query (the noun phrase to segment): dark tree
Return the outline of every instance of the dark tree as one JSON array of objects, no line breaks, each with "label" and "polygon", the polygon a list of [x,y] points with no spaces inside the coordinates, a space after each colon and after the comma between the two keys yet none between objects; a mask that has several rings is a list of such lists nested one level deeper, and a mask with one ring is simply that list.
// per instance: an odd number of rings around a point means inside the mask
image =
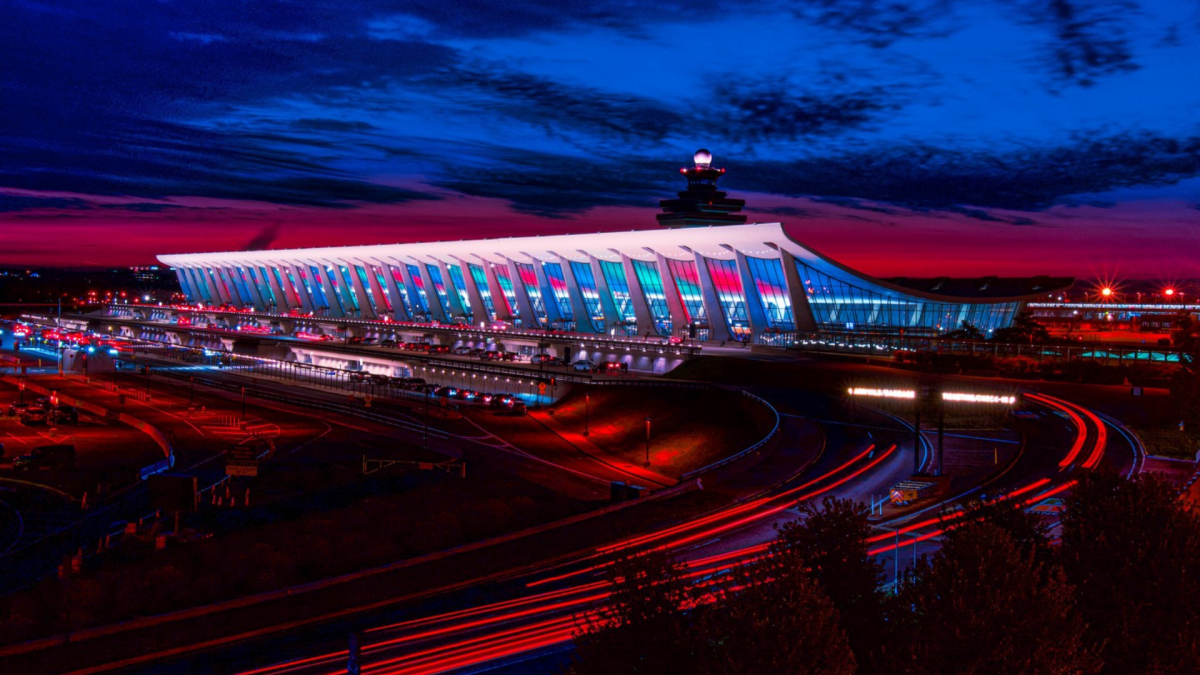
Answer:
[{"label": "dark tree", "polygon": [[768,561],[731,576],[731,583],[711,592],[694,612],[693,632],[697,639],[697,675],[758,675],[766,673],[786,673],[790,675],[851,675],[856,672],[856,663],[836,608],[809,574],[803,569],[783,568]]},{"label": "dark tree", "polygon": [[1089,642],[1098,645],[1108,673],[1200,673],[1200,520],[1179,501],[1174,488],[1150,476],[1129,482],[1113,474],[1087,474],[1073,490],[1062,518],[1062,559],[1070,581],[1075,585],[1079,605],[1088,626]]},{"label": "dark tree", "polygon": [[831,600],[841,616],[842,624],[862,672],[874,673],[879,651],[887,645],[881,638],[885,631],[883,609],[884,595],[879,588],[885,577],[881,562],[868,554],[868,539],[872,533],[862,506],[852,501],[828,497],[820,505],[807,501],[801,506],[802,518],[783,525],[772,548],[772,564],[779,568],[781,574],[796,570],[807,570]]},{"label": "dark tree", "polygon": [[972,675],[1071,675],[1097,672],[1099,663],[1094,654],[1085,647],[1083,622],[1073,605],[1073,590],[1060,567],[1036,563],[1033,552],[1024,552],[1007,532],[992,523],[978,522],[952,530],[930,564],[920,565],[901,593],[913,609],[910,656],[896,661],[894,672]]},{"label": "dark tree", "polygon": [[608,604],[592,617],[582,619],[580,629],[575,638],[575,658],[568,672],[578,675],[669,675],[675,673],[695,675],[694,636],[690,634],[683,609],[691,601],[691,592],[682,567],[661,551],[617,559],[609,572],[612,594]]},{"label": "dark tree", "polygon": [[974,501],[968,503],[965,508],[965,515],[950,523],[989,522],[1006,532],[1023,555],[1033,554],[1035,562],[1048,566],[1057,563],[1055,551],[1049,540],[1049,527],[1046,521],[1039,515],[1022,508],[1020,501],[1008,500],[986,502]]},{"label": "dark tree", "polygon": [[1049,334],[1046,328],[1036,320],[1030,312],[1021,312],[1014,319],[1011,325],[1007,327],[996,329],[993,334],[993,340],[1005,343],[1018,343],[1027,344],[1044,343],[1049,341]]},{"label": "dark tree", "polygon": [[953,339],[962,339],[981,340],[985,337],[982,331],[976,326],[970,322],[963,320],[959,328],[946,332],[942,337]]},{"label": "dark tree", "polygon": [[1180,367],[1171,380],[1171,396],[1181,421],[1185,423],[1185,428],[1194,432],[1200,430],[1200,323],[1189,314],[1182,314],[1177,318],[1172,338],[1172,345],[1180,351]]}]

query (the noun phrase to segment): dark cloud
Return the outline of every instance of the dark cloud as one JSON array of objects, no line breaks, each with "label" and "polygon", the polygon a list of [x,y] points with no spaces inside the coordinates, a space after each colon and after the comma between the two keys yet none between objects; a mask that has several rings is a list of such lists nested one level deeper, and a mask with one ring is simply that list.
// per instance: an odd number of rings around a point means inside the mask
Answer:
[{"label": "dark cloud", "polygon": [[253,237],[248,242],[241,250],[246,251],[266,250],[278,237],[281,230],[281,222],[277,221],[269,224],[264,227]]},{"label": "dark cloud", "polygon": [[943,209],[962,206],[1024,210],[1042,210],[1072,195],[1103,192],[1134,185],[1167,185],[1200,173],[1200,135],[1176,139],[1146,134],[1086,138],[1057,148],[1021,150],[1004,153],[965,152],[921,146],[907,146],[791,162],[751,161],[731,170],[727,182],[729,187],[794,196],[846,197],[920,208]]},{"label": "dark cloud", "polygon": [[914,0],[907,2],[888,0],[800,0],[791,7],[797,15],[822,25],[856,34],[866,43],[878,48],[887,47],[897,40],[919,36],[928,37],[943,34],[948,28],[947,24],[952,7],[950,0]]},{"label": "dark cloud", "polygon": [[782,85],[750,86],[736,84],[723,86],[718,89],[718,111],[708,121],[712,128],[730,137],[751,140],[794,140],[801,137],[834,134],[853,128],[862,127],[877,118],[880,113],[896,106],[879,89],[844,93],[796,94]]},{"label": "dark cloud", "polygon": [[445,73],[436,83],[473,89],[492,99],[491,105],[498,111],[552,133],[597,134],[612,138],[659,140],[678,128],[684,120],[684,116],[656,102],[631,96],[615,94],[592,88],[561,83],[545,78],[517,72],[497,70],[481,67],[461,68]]},{"label": "dark cloud", "polygon": [[140,202],[136,203],[110,204],[102,204],[99,208],[111,210],[120,210],[144,213],[159,213],[169,211],[190,208],[182,205],[150,202]]},{"label": "dark cloud", "polygon": [[1013,4],[1027,22],[1043,25],[1052,31],[1053,37],[1048,44],[1045,61],[1058,80],[1083,86],[1091,86],[1100,78],[1137,69],[1132,45],[1126,31],[1127,20],[1139,11],[1136,3],[1126,0],[1014,0]]},{"label": "dark cloud", "polygon": [[86,210],[92,207],[86,200],[76,198],[50,197],[43,197],[20,195],[0,194],[0,213],[10,213],[38,209],[73,210]]},{"label": "dark cloud", "polygon": [[305,118],[292,121],[291,126],[296,129],[307,131],[359,132],[375,131],[378,128],[366,122],[318,118]]}]

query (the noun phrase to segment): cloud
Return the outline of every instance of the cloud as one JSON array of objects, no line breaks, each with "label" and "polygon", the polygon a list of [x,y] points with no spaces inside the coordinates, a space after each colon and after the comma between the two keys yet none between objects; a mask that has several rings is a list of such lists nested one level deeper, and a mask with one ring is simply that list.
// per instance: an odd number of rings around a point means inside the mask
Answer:
[{"label": "cloud", "polygon": [[86,210],[92,207],[86,200],[78,198],[50,197],[43,197],[23,195],[17,195],[0,193],[0,213],[10,213],[31,210]]},{"label": "cloud", "polygon": [[863,90],[844,93],[813,93],[793,94],[791,89],[777,84],[753,86],[735,84],[720,86],[717,91],[718,110],[717,119],[710,122],[712,129],[733,138],[778,141],[820,135],[829,135],[864,126],[878,117],[880,112],[897,107],[879,89]]},{"label": "cloud", "polygon": [[252,238],[251,238],[241,250],[246,251],[268,250],[270,246],[280,234],[282,222],[276,221],[265,226]]},{"label": "cloud", "polygon": [[1047,27],[1053,33],[1043,61],[1059,81],[1084,86],[1092,86],[1102,77],[1129,72],[1138,68],[1126,27],[1131,17],[1139,12],[1137,4],[1126,0],[1017,0],[1012,3],[1026,22]]},{"label": "cloud", "polygon": [[377,130],[375,126],[363,121],[351,120],[342,120],[318,118],[305,118],[292,121],[291,126],[296,129],[306,131],[358,132],[363,132]]}]

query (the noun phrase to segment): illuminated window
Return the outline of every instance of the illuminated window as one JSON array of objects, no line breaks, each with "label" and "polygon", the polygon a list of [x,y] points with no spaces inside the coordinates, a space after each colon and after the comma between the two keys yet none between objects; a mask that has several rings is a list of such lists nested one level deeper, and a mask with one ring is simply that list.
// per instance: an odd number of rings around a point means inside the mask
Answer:
[{"label": "illuminated window", "polygon": [[495,310],[490,288],[484,268],[478,265],[468,263],[468,268],[474,283],[479,293],[489,320],[495,321],[497,316]]},{"label": "illuminated window", "polygon": [[656,331],[662,335],[669,335],[672,329],[671,318],[661,277],[656,263],[638,260],[631,260],[632,264],[645,300],[655,324]]},{"label": "illuminated window", "polygon": [[[291,267],[285,267],[284,270],[290,285],[298,300],[298,305],[302,307],[305,304],[300,296],[302,286],[297,285],[293,271]],[[304,298],[308,298],[309,303],[311,307],[311,294],[306,287]]]},{"label": "illuminated window", "polygon": [[705,258],[706,265],[713,283],[721,310],[731,335],[740,338],[749,336],[750,332],[743,289],[737,267],[736,261]]},{"label": "illuminated window", "polygon": [[418,313],[410,300],[409,289],[404,280],[402,272],[399,267],[392,265],[388,265],[392,278],[399,295],[401,306],[410,317]]},{"label": "illuminated window", "polygon": [[843,281],[842,272],[820,261],[810,264],[798,259],[796,264],[818,326],[821,330],[878,330],[897,332],[902,329],[911,334],[935,335],[957,329],[965,319],[985,333],[1010,324],[1017,308],[1017,303],[964,303],[942,302],[910,295],[857,279]]},{"label": "illuminated window", "polygon": [[259,267],[257,274],[254,267],[248,267],[247,270],[251,280],[259,292],[260,297],[268,304],[274,306],[278,306],[279,304],[269,283],[269,279],[265,267]]},{"label": "illuminated window", "polygon": [[427,263],[425,266],[429,275],[441,307],[448,317],[452,314],[446,287],[440,269],[437,265]]},{"label": "illuminated window", "polygon": [[372,265],[371,270],[376,280],[376,283],[383,297],[388,312],[393,312],[393,307],[392,300],[390,296],[390,291],[383,269],[378,265]]},{"label": "illuminated window", "polygon": [[[305,286],[313,300],[314,305],[322,309],[329,309],[330,307],[322,281],[319,269],[315,266],[310,266],[310,271],[312,275],[312,283],[302,271],[301,275]],[[315,286],[316,294],[313,290]]]},{"label": "illuminated window", "polygon": [[406,267],[410,281],[415,292],[416,314],[428,315],[429,311],[428,297],[420,270],[415,264],[407,264]]},{"label": "illuminated window", "polygon": [[469,319],[472,315],[472,311],[465,283],[461,269],[459,265],[448,264],[447,267],[451,282],[457,293]]},{"label": "illuminated window", "polygon": [[519,306],[516,299],[514,287],[508,267],[505,265],[499,265],[493,264],[492,268],[502,292],[503,298],[507,306],[510,316],[514,317],[518,317],[520,313]]},{"label": "illuminated window", "polygon": [[684,261],[669,259],[667,261],[677,291],[689,322],[707,323],[707,319],[698,272],[694,261]]},{"label": "illuminated window", "polygon": [[536,275],[536,272],[531,264],[523,263],[515,263],[523,288],[525,289],[536,318],[541,323],[545,323],[547,319],[546,310]]},{"label": "illuminated window", "polygon": [[200,270],[190,269],[191,274],[194,281],[200,290],[201,300],[211,303],[215,302],[212,297],[207,283],[202,272]]},{"label": "illuminated window", "polygon": [[589,315],[594,330],[602,330],[605,322],[600,295],[597,286],[591,266],[585,262],[570,261],[571,270],[582,297],[584,306]]},{"label": "illuminated window", "polygon": [[372,313],[377,316],[379,314],[373,293],[371,293],[371,285],[369,281],[368,276],[364,268],[360,265],[355,265],[354,268],[361,286],[371,308]]},{"label": "illuminated window", "polygon": [[795,326],[792,307],[783,273],[781,260],[747,257],[748,266],[759,296],[769,327],[783,330],[793,330]]},{"label": "illuminated window", "polygon": [[550,288],[550,292],[555,301],[560,317],[566,321],[573,321],[573,311],[571,305],[569,292],[561,264],[550,262],[544,262],[543,267],[546,278]]},{"label": "illuminated window", "polygon": [[634,322],[636,318],[632,307],[630,293],[622,263],[600,260],[599,265],[609,290],[610,296],[618,314],[619,319],[624,322]]},{"label": "illuminated window", "polygon": [[223,274],[218,271],[214,272],[213,268],[208,268],[207,270],[209,277],[213,282],[213,286],[216,290],[220,299],[224,302],[227,300],[232,300],[232,296],[230,293]]}]

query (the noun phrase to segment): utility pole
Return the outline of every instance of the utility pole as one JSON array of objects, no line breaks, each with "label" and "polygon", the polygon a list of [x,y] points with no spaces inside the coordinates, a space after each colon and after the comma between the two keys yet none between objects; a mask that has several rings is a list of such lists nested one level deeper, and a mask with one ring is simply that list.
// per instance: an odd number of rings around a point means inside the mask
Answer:
[{"label": "utility pole", "polygon": [[644,420],[646,423],[646,445],[645,466],[647,469],[650,465],[650,445],[651,427],[652,417],[645,417]]}]

